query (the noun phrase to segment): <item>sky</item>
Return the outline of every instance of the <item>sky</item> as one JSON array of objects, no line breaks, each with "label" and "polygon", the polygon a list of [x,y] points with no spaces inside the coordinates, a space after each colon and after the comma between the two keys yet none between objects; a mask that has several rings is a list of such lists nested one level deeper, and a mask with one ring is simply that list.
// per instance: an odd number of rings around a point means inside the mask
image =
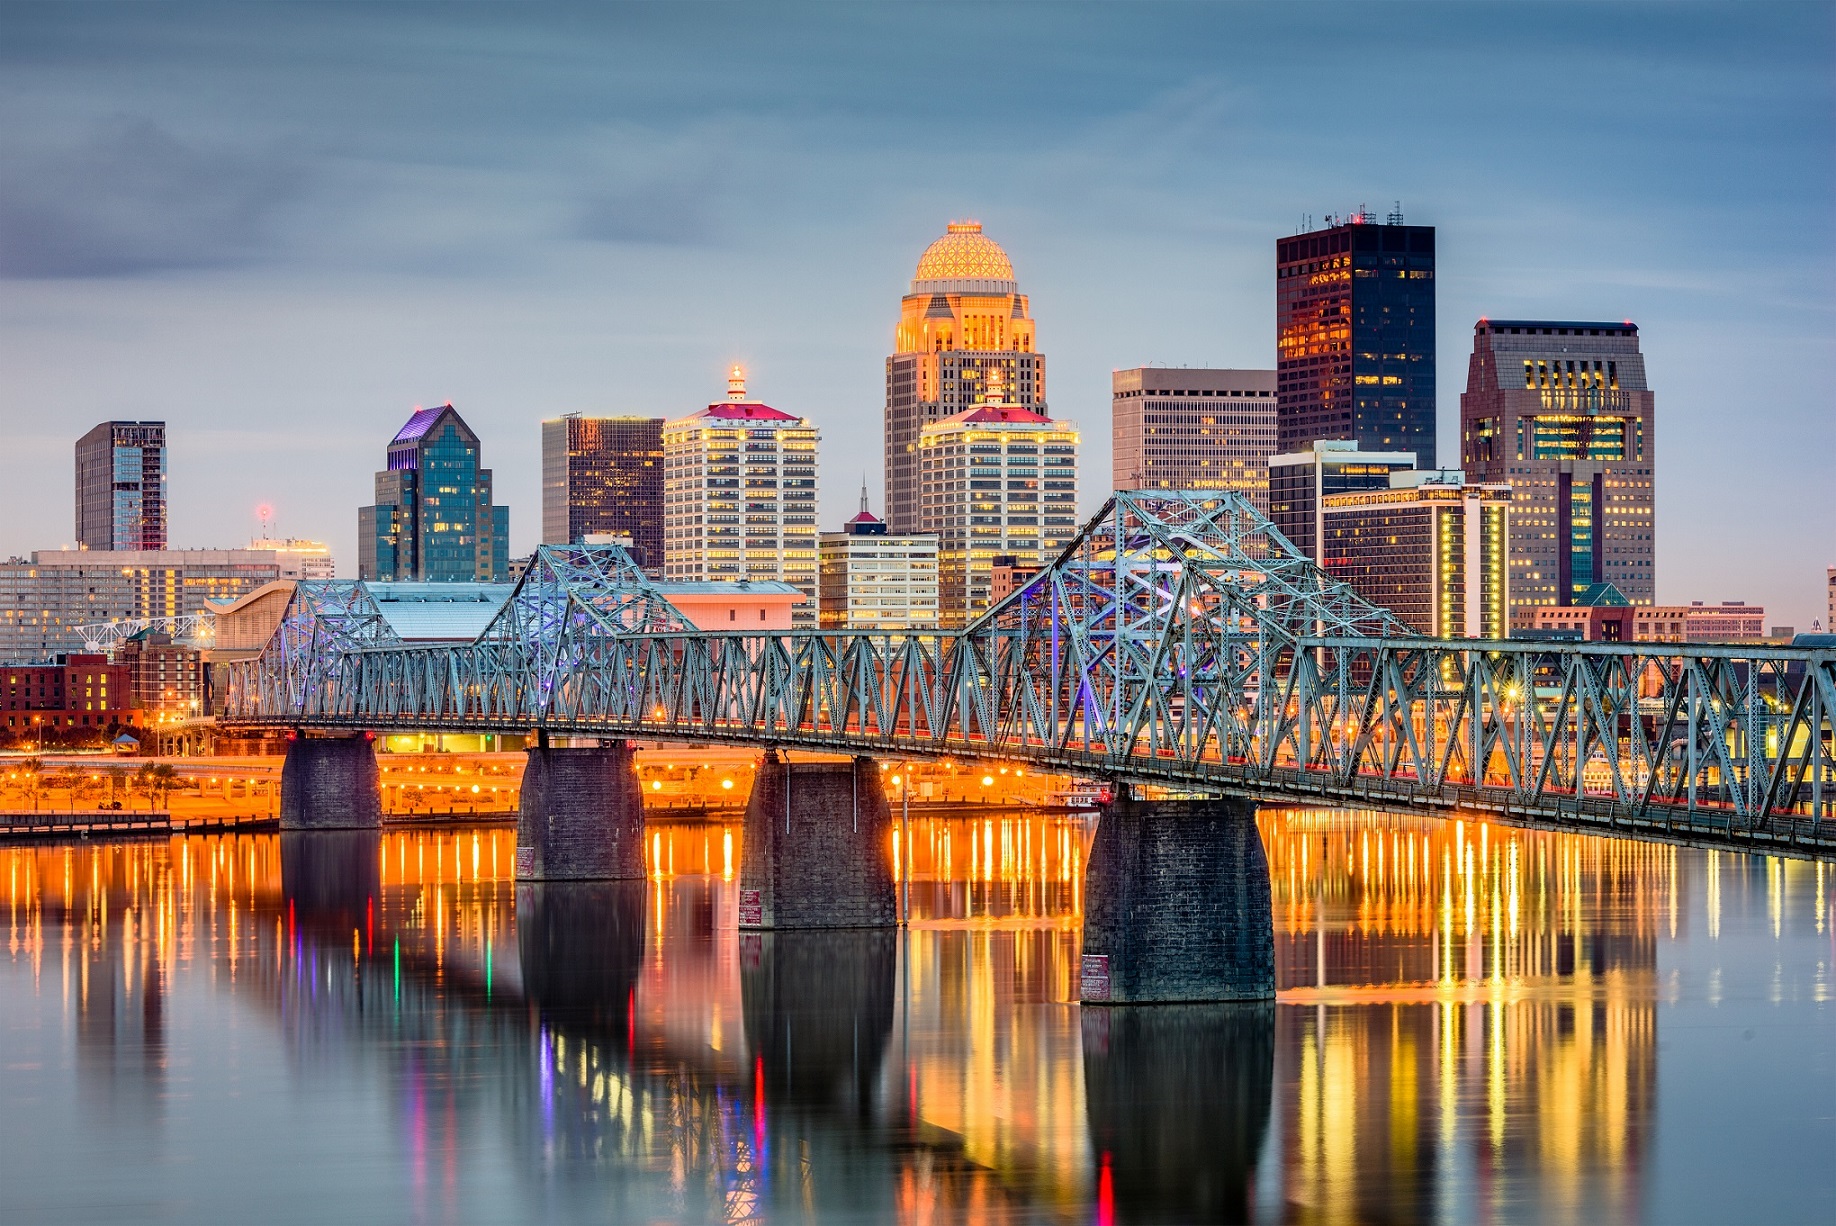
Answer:
[{"label": "sky", "polygon": [[452,401],[479,434],[520,555],[540,532],[539,421],[565,413],[680,416],[724,395],[726,366],[742,362],[757,397],[820,424],[823,521],[834,527],[855,509],[864,476],[878,510],[884,360],[915,260],[950,218],[977,218],[1009,252],[1036,319],[1051,412],[1082,427],[1081,502],[1092,513],[1109,491],[1109,372],[1137,365],[1274,366],[1274,241],[1313,219],[1366,207],[1436,227],[1440,448],[1457,455],[1458,399],[1478,317],[1635,320],[1657,401],[1658,601],[1763,601],[1771,622],[1809,628],[1836,550],[1836,3],[1742,4],[1382,4],[288,5],[0,4],[0,557],[71,541],[74,440],[101,419],[168,422],[172,545],[222,547],[250,540],[268,503],[275,532],[330,541],[344,574],[355,573],[356,522],[389,438],[415,406]]}]

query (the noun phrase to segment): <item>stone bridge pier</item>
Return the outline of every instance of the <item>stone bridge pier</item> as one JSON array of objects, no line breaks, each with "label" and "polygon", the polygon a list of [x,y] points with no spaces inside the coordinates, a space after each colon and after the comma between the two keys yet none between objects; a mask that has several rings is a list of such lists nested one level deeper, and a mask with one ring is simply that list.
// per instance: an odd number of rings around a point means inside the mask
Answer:
[{"label": "stone bridge pier", "polygon": [[282,770],[280,805],[280,828],[285,831],[356,829],[380,829],[382,822],[380,775],[371,734],[314,736],[297,731],[288,742]]},{"label": "stone bridge pier", "polygon": [[1080,999],[1088,1004],[1270,1000],[1275,995],[1273,930],[1268,862],[1256,823],[1254,802],[1229,798],[1152,802],[1136,801],[1120,786],[1112,803],[1103,810],[1086,868]]},{"label": "stone bridge pier", "polygon": [[626,880],[643,878],[643,801],[632,746],[622,739],[589,747],[550,747],[543,736],[529,749],[520,792],[515,874],[517,881]]},{"label": "stone bridge pier", "polygon": [[740,882],[739,925],[742,930],[894,927],[898,923],[896,891],[890,860],[891,814],[874,761],[862,756],[847,762],[788,763],[769,750],[757,773],[745,816]]}]

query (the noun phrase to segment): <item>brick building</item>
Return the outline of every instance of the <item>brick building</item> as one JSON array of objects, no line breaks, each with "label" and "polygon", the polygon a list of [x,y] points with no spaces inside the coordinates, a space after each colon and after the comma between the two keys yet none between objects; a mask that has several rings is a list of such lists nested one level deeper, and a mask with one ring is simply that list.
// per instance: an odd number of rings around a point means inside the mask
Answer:
[{"label": "brick building", "polygon": [[58,657],[55,663],[4,666],[0,671],[0,714],[8,739],[31,736],[38,732],[70,734],[88,730],[100,732],[117,725],[136,725],[143,721],[132,701],[132,670],[126,665],[112,664],[102,654],[72,654]]}]

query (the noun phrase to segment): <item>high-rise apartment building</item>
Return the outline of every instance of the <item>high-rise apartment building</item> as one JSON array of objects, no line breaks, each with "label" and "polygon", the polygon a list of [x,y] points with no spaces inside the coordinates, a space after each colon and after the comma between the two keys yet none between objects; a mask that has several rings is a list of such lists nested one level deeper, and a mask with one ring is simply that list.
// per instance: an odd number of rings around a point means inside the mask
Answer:
[{"label": "high-rise apartment building", "polygon": [[990,606],[992,594],[991,572],[995,557],[1010,556],[1021,566],[1050,562],[1077,534],[1076,469],[1079,434],[1073,425],[1003,402],[998,382],[987,392],[985,404],[925,425],[920,436],[921,519],[938,533],[940,623],[946,628],[966,626]]},{"label": "high-rise apartment building", "polygon": [[375,473],[375,505],[359,510],[359,578],[368,580],[447,582],[506,582],[508,558],[508,507],[492,505],[492,472],[482,467],[480,440],[450,404],[416,410],[388,444],[386,470]]},{"label": "high-rise apartment building", "polygon": [[94,550],[163,550],[167,543],[167,469],[165,422],[110,421],[97,425],[78,440],[75,449],[75,538],[79,548]]},{"label": "high-rise apartment building", "polygon": [[[283,571],[289,572],[297,567],[297,577],[308,581],[329,580],[336,578],[336,567],[329,545],[323,542],[300,538],[256,538],[249,543],[248,550],[262,552],[274,552],[282,558]],[[293,577],[285,572],[283,577]]]},{"label": "high-rise apartment building", "polygon": [[542,422],[542,542],[550,544],[577,544],[589,536],[623,536],[632,539],[631,554],[640,565],[660,576],[663,563],[664,462],[661,419],[636,417],[594,418],[573,414]]},{"label": "high-rise apartment building", "polygon": [[1511,550],[1512,626],[1532,628],[1538,605],[1590,605],[1589,589],[1610,583],[1634,606],[1655,602],[1654,397],[1648,386],[1637,328],[1632,323],[1508,320],[1479,320],[1461,405],[1462,461],[1472,481],[1509,484],[1514,491]]},{"label": "high-rise apartment building", "polygon": [[1278,449],[1282,453],[1301,452],[1317,439],[1352,439],[1367,451],[1413,452],[1421,469],[1436,467],[1435,392],[1435,228],[1403,225],[1399,211],[1384,225],[1362,212],[1345,219],[1328,218],[1328,227],[1277,241]]},{"label": "high-rise apartment building", "polygon": [[838,532],[821,534],[819,576],[819,624],[822,629],[888,630],[934,630],[938,624],[938,542],[935,534],[889,534],[886,523],[870,513],[864,487],[860,511]]},{"label": "high-rise apartment building", "polygon": [[893,354],[887,360],[884,428],[886,517],[891,533],[930,531],[937,526],[924,520],[920,492],[920,435],[925,426],[982,404],[991,378],[1000,380],[1006,404],[1044,415],[1047,411],[1044,358],[1037,351],[1026,295],[1019,293],[1012,264],[1002,248],[984,235],[978,221],[949,222],[946,233],[924,250],[902,305]]},{"label": "high-rise apartment building", "polygon": [[1350,584],[1364,598],[1389,610],[1418,632],[1431,637],[1507,638],[1508,575],[1506,543],[1512,504],[1509,486],[1466,484],[1458,471],[1396,472],[1391,488],[1358,490],[1329,495],[1324,499],[1322,548],[1326,572]]},{"label": "high-rise apartment building", "polygon": [[1415,468],[1413,452],[1366,452],[1350,440],[1316,440],[1303,451],[1269,458],[1269,517],[1277,529],[1303,554],[1320,564],[1325,500],[1334,494],[1391,488],[1391,474]]},{"label": "high-rise apartment building", "polygon": [[792,584],[807,597],[792,612],[798,628],[815,626],[818,597],[817,570],[816,469],[819,434],[814,422],[748,398],[742,371],[736,366],[731,373],[727,400],[664,424],[664,577],[674,582],[771,580]]},{"label": "high-rise apartment building", "polygon": [[1112,372],[1113,488],[1118,490],[1212,488],[1235,490],[1268,513],[1268,460],[1277,449],[1276,371],[1258,370],[1139,367]]}]

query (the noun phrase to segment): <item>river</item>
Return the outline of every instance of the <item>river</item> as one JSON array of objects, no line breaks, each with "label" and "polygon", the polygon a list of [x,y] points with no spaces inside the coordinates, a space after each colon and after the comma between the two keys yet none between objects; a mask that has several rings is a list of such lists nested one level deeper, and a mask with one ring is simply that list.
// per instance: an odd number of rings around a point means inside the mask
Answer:
[{"label": "river", "polygon": [[711,823],[652,826],[649,881],[607,887],[516,887],[513,831],[500,827],[345,836],[248,835],[0,847],[7,947],[0,974],[0,1221],[39,1222],[1186,1222],[1829,1222],[1836,1211],[1836,869],[1825,865],[1463,823],[1334,812],[1266,811],[1259,818],[1271,865],[1280,999],[1267,1006],[1080,1008],[1075,1000],[1085,821],[1009,814],[914,821],[910,929],[898,932],[743,935],[735,929],[739,828]]}]

